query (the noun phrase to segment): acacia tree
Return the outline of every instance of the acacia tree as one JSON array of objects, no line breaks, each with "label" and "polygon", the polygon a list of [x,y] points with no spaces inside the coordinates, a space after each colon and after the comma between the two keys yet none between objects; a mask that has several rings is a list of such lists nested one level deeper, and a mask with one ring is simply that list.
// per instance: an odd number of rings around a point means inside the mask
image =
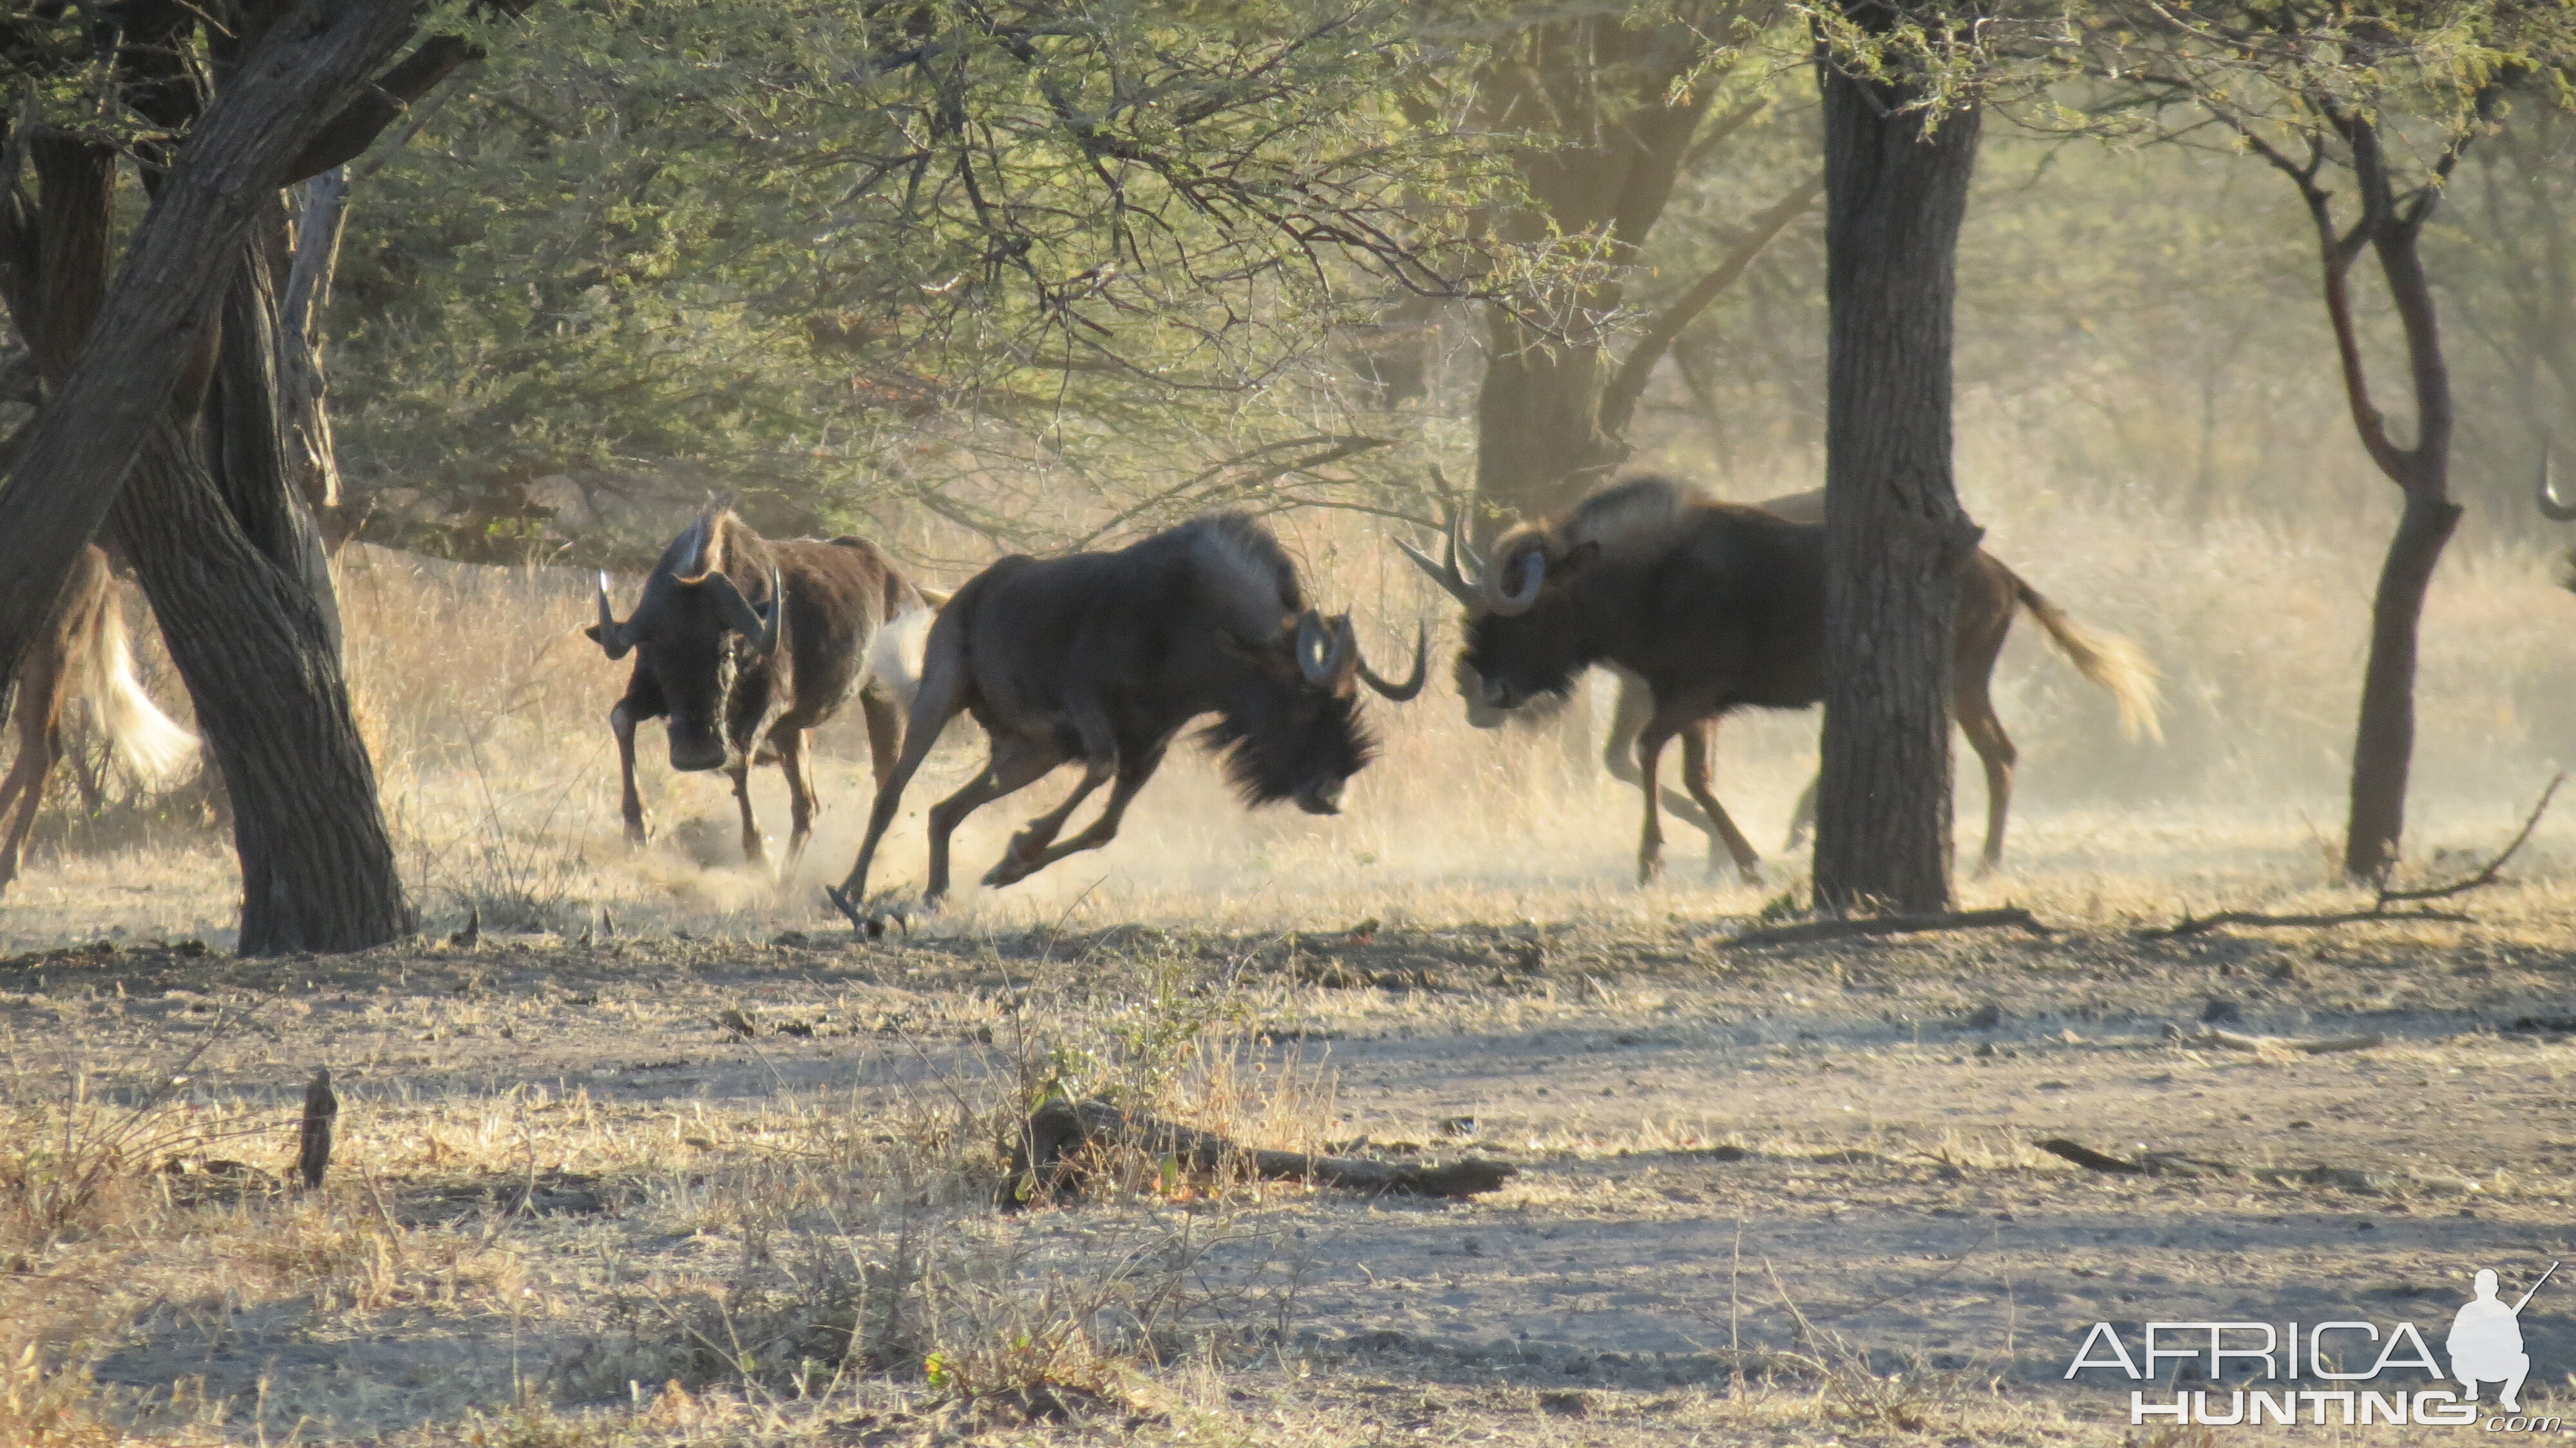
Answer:
[{"label": "acacia tree", "polygon": [[1333,412],[1312,385],[1337,327],[1378,314],[1390,297],[1501,295],[1522,287],[1531,265],[1466,235],[1463,220],[1509,180],[1509,163],[1453,115],[1415,125],[1393,100],[1450,54],[1421,40],[1412,9],[1388,0],[1262,0],[1222,7],[849,0],[645,0],[617,7],[542,7],[365,187],[341,272],[334,381],[345,466],[363,537],[474,556],[525,556],[561,506],[574,556],[657,549],[676,505],[722,488],[760,525],[825,530],[930,514],[1014,547],[1038,547],[1231,502],[1274,507],[1352,480],[1351,460],[1401,443]]},{"label": "acacia tree", "polygon": [[[413,925],[377,801],[372,765],[350,714],[327,571],[288,457],[289,410],[278,383],[275,247],[285,232],[279,189],[344,161],[473,51],[463,40],[436,37],[389,66],[416,29],[420,7],[392,0],[201,5],[141,0],[107,11],[30,6],[0,32],[0,57],[17,81],[0,222],[6,301],[35,354],[45,395],[0,507],[0,530],[13,540],[11,567],[0,575],[0,672],[12,673],[83,546],[96,535],[133,564],[159,619],[231,798],[244,887],[239,947],[246,953],[355,949],[406,934]],[[134,166],[151,202],[118,263],[113,212],[118,171]]]},{"label": "acacia tree", "polygon": [[[2096,42],[2098,68],[2159,104],[2210,116],[2296,188],[2313,227],[2324,305],[2354,431],[2376,470],[2399,490],[2400,517],[2377,581],[2352,759],[2343,870],[2355,882],[2382,882],[2399,859],[2415,735],[2415,689],[2423,608],[2435,570],[2464,510],[2449,491],[2457,412],[2424,241],[2457,165],[2489,130],[2498,96],[2539,67],[2576,57],[2565,7],[2521,0],[2461,0],[2436,9],[2398,4],[2257,4],[2189,12],[2140,7],[2138,29]],[[2401,331],[2406,387],[2414,416],[2411,442],[2401,442],[2373,391],[2353,274],[2364,256],[2371,258]]]}]

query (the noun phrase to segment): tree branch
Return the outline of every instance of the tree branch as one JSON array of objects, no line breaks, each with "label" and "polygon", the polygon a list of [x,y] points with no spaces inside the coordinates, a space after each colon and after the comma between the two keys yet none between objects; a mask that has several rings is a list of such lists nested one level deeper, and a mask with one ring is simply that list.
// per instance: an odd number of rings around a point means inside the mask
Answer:
[{"label": "tree branch", "polygon": [[1615,438],[1623,432],[1657,364],[1691,322],[1728,289],[1793,220],[1805,212],[1822,192],[1821,174],[1812,176],[1778,202],[1756,214],[1736,247],[1684,294],[1651,321],[1606,388],[1601,403],[1601,429]]},{"label": "tree branch", "polygon": [[381,132],[447,77],[486,54],[479,45],[461,36],[443,35],[430,37],[376,79],[372,88],[348,105],[294,158],[280,184],[289,186],[354,159],[366,150]]}]

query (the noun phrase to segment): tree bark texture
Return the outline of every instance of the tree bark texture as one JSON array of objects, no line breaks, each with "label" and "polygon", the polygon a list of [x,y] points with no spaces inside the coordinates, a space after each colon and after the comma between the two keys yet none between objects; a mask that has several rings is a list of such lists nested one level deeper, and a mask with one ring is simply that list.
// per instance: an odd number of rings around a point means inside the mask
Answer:
[{"label": "tree bark texture", "polygon": [[1818,911],[1873,910],[1933,915],[1950,910],[1951,780],[1948,702],[1952,623],[1962,567],[1982,536],[1958,505],[1952,474],[1952,351],[1956,248],[1980,131],[1975,110],[1954,107],[1931,124],[1911,85],[1846,76],[1827,54],[1820,58],[1826,139],[1829,336],[1826,537],[1826,692],[1813,880]]},{"label": "tree bark texture", "polygon": [[238,948],[243,955],[356,950],[406,936],[416,928],[380,809],[372,762],[354,721],[330,619],[301,569],[258,548],[227,503],[195,440],[165,425],[136,465],[110,519],[159,618],[173,662],[189,687],[201,733],[233,803],[233,826],[244,886]]}]

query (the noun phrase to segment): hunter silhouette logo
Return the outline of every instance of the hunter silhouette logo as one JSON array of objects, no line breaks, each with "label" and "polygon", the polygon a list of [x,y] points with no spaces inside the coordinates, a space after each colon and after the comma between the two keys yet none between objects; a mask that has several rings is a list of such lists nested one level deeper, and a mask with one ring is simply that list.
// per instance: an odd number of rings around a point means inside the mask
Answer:
[{"label": "hunter silhouette logo", "polygon": [[2501,1299],[2499,1272],[2485,1268],[2474,1273],[2472,1297],[2453,1314],[2440,1356],[2415,1323],[2350,1320],[2145,1322],[2134,1355],[2112,1322],[2093,1323],[2064,1373],[2067,1379],[2105,1369],[2138,1384],[2164,1382],[2162,1391],[2139,1387],[2129,1393],[2132,1426],[2155,1420],[2210,1426],[2296,1424],[2465,1426],[2479,1421],[2481,1386],[2493,1385],[2502,1414],[2485,1418],[2489,1432],[2576,1432],[2576,1424],[2556,1417],[2524,1418],[2519,1397],[2532,1368],[2520,1315],[2562,1265],[2554,1261],[2515,1301]]},{"label": "hunter silhouette logo", "polygon": [[2474,1297],[2456,1312],[2446,1345],[2455,1378],[2462,1386],[2465,1401],[2476,1402],[2481,1382],[2503,1383],[2500,1404],[2507,1412],[2519,1412],[2518,1395],[2529,1373],[2530,1359],[2524,1348],[2518,1315],[2560,1266],[2554,1261],[2547,1272],[2508,1309],[2498,1298],[2498,1275],[2493,1269],[2481,1269],[2474,1279]]}]

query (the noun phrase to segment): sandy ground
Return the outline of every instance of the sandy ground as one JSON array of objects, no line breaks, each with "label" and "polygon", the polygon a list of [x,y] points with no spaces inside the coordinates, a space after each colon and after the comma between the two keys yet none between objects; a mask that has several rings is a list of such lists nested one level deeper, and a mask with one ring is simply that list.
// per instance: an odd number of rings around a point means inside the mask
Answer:
[{"label": "sandy ground", "polygon": [[[1184,1351],[1149,1374],[1229,1435],[1263,1441],[1524,1437],[1548,1441],[2117,1440],[2129,1432],[2125,1378],[2064,1372],[2090,1325],[2209,1321],[2414,1323],[2436,1346],[2478,1267],[2502,1272],[2510,1297],[2571,1250],[2570,1041],[2567,1020],[2575,958],[2541,891],[2478,897],[2483,922],[2146,939],[2107,926],[1729,951],[1716,919],[1262,933],[955,929],[866,945],[820,928],[788,942],[520,937],[329,961],[243,962],[149,946],[0,963],[0,1012],[16,1100],[42,1100],[84,1070],[94,1091],[136,1091],[198,1036],[188,1097],[213,1115],[275,1127],[291,1121],[306,1071],[328,1064],[345,1103],[339,1211],[398,1220],[413,1258],[510,1262],[505,1293],[339,1295],[286,1275],[265,1288],[86,1289],[99,1304],[89,1368],[123,1420],[177,1434],[176,1380],[215,1436],[429,1440],[518,1402],[682,1431],[670,1399],[610,1361],[612,1286],[721,1275],[776,1247],[708,1203],[820,1114],[850,1130],[1008,1095],[1039,1036],[1084,1013],[1113,1022],[1156,991],[1212,1002],[1208,1039],[1236,1042],[1239,1070],[1304,1084],[1310,1126],[1336,1151],[1401,1159],[1485,1156],[1520,1168],[1503,1190],[1464,1202],[1376,1200],[1281,1185],[1186,1201],[1152,1194],[1007,1215],[958,1199],[931,1214],[1041,1276],[1190,1241],[1188,1330],[1227,1349]],[[2576,1283],[2546,1287],[2523,1316],[2537,1409],[2567,1404],[2576,1363]],[[891,1405],[830,1424],[779,1407],[782,1435],[893,1442],[976,1429]],[[2033,1148],[2056,1137],[2125,1157],[2177,1152],[2204,1164],[2194,1176],[2087,1172]],[[2319,1055],[2196,1044],[2206,1015],[2237,1033],[2303,1039],[2377,1034],[2379,1046]],[[20,1311],[77,1294],[37,1255],[0,1283]],[[2374,1426],[2300,1431],[2373,1442],[2428,1441],[2466,1429]],[[257,1238],[280,1204],[198,1206]],[[290,1146],[274,1129],[232,1149],[247,1163],[281,1168]],[[130,1265],[196,1250],[185,1233],[124,1249]],[[533,1214],[494,1210],[512,1183],[543,1184]],[[71,1276],[103,1270],[94,1245],[55,1247]]]}]

